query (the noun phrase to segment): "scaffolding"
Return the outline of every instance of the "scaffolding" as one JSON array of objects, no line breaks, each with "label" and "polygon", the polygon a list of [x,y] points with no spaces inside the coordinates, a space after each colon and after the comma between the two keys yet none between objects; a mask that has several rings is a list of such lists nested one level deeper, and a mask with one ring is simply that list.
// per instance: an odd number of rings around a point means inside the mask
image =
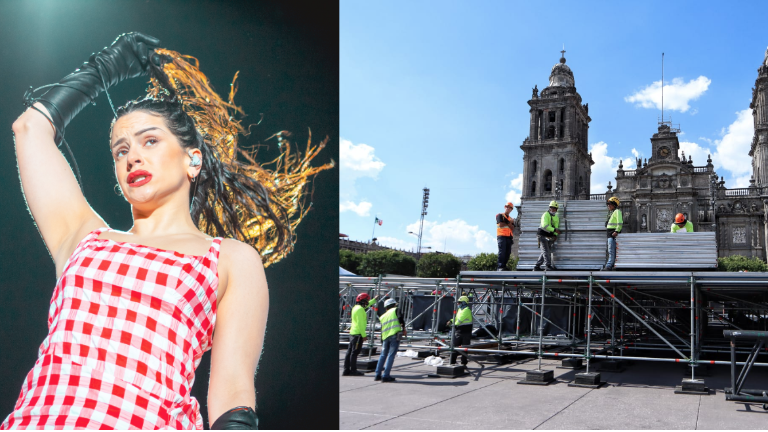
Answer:
[{"label": "scaffolding", "polygon": [[[682,363],[689,368],[690,380],[696,380],[698,367],[718,364],[731,365],[730,355],[741,357],[744,361],[735,361],[733,365],[768,366],[768,362],[757,361],[767,350],[754,350],[750,342],[731,341],[722,336],[726,330],[768,330],[768,278],[762,273],[644,271],[609,272],[594,271],[508,272],[479,272],[467,271],[451,279],[380,276],[376,278],[340,277],[340,343],[344,344],[349,331],[350,315],[357,294],[366,292],[382,301],[386,298],[396,299],[405,319],[408,337],[401,341],[400,348],[426,351],[438,355],[456,351],[476,361],[495,361],[502,355],[528,356],[538,358],[539,370],[543,358],[582,359],[588,374],[595,361],[641,361]],[[455,314],[456,302],[452,299],[468,294],[473,314],[475,331],[472,345],[454,348],[450,330],[442,332],[439,318],[447,307]],[[376,306],[368,310],[368,359],[373,358],[377,332]],[[425,297],[429,307],[413,310],[416,303],[423,307]],[[428,317],[429,326],[424,325],[424,317]],[[421,325],[413,328],[418,319]]]}]

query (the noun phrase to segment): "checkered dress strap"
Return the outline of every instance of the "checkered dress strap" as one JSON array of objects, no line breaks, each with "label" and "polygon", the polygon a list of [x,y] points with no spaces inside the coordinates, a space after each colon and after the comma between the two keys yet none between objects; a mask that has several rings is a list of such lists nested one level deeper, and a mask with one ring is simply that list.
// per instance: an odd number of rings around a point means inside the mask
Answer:
[{"label": "checkered dress strap", "polygon": [[193,256],[147,246],[98,238],[107,228],[100,228],[88,234],[76,247],[56,285],[49,310],[49,332],[40,347],[38,360],[25,379],[14,410],[1,425],[0,429],[32,428],[203,429],[198,402],[190,393],[195,377],[194,372],[204,352],[211,348],[211,341],[216,318],[217,269],[221,238],[215,238],[205,256]]}]

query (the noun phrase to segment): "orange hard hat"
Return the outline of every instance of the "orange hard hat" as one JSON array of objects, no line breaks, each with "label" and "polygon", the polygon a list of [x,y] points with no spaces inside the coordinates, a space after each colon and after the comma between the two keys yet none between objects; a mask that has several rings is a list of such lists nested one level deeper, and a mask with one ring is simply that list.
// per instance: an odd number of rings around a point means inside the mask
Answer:
[{"label": "orange hard hat", "polygon": [[506,207],[514,208],[514,206],[511,202],[507,202],[505,206]]},{"label": "orange hard hat", "polygon": [[685,216],[681,213],[678,213],[675,218],[675,223],[680,224],[680,223],[684,223],[686,220]]}]

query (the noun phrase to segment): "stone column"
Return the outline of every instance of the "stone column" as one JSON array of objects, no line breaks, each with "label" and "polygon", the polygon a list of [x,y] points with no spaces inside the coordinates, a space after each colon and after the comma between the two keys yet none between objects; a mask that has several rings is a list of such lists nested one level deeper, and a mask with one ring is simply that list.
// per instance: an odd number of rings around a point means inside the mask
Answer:
[{"label": "stone column", "polygon": [[560,134],[560,124],[561,110],[557,108],[556,112],[555,121],[555,139],[559,139]]}]

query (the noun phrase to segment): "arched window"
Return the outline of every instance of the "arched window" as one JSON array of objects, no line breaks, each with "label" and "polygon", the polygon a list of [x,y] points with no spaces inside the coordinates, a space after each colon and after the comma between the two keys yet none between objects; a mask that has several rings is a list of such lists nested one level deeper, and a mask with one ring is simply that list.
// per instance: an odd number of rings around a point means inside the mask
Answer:
[{"label": "arched window", "polygon": [[547,139],[554,139],[555,137],[555,127],[553,126],[549,126],[547,132]]},{"label": "arched window", "polygon": [[545,182],[544,188],[544,192],[551,192],[552,190],[552,174],[550,170],[546,170],[544,174]]},{"label": "arched window", "polygon": [[535,160],[534,159],[531,166],[532,168],[531,176],[535,175],[537,171],[537,161]]},{"label": "arched window", "polygon": [[560,175],[563,175],[564,173],[564,164],[565,166],[564,158],[561,158],[559,161],[559,171]]},{"label": "arched window", "polygon": [[530,194],[531,196],[535,196],[536,194],[536,183],[534,180],[531,185],[531,190]]}]

